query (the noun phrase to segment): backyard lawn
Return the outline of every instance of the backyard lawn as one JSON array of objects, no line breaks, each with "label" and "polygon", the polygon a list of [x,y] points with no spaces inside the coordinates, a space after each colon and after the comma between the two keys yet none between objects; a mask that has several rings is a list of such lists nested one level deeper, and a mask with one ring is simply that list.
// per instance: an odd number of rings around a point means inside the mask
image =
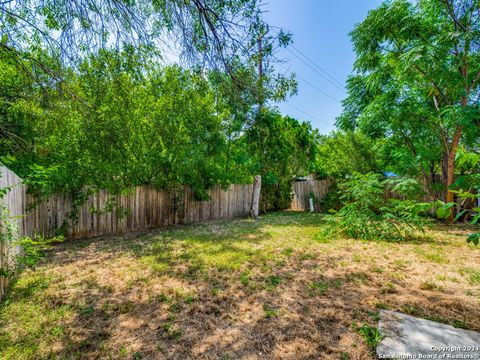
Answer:
[{"label": "backyard lawn", "polygon": [[127,359],[374,359],[371,346],[375,341],[379,309],[391,309],[473,330],[480,330],[480,250],[466,243],[466,228],[437,226],[426,232],[419,240],[407,242],[361,241],[321,237],[322,215],[287,212],[267,215],[256,221],[245,219],[210,222],[206,224],[113,237],[71,241],[55,246],[36,269],[23,272],[9,290],[7,298],[0,306],[0,359],[80,358]]}]

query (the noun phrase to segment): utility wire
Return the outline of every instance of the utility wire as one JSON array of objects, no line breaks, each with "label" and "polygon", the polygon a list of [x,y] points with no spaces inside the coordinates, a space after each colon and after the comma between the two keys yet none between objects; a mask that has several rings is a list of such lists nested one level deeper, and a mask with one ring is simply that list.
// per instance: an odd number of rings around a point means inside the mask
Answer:
[{"label": "utility wire", "polygon": [[310,121],[313,121],[318,123],[316,124],[321,124],[329,126],[331,126],[331,124],[329,124],[324,121],[319,120],[318,118],[300,108],[294,105],[287,102],[284,102],[282,103],[302,113],[308,117]]},{"label": "utility wire", "polygon": [[[325,96],[338,103],[340,102],[340,101],[332,96],[309,81],[302,77],[296,74],[295,75],[296,77],[312,87]],[[280,66],[291,73],[291,71],[283,65],[279,64]]]},{"label": "utility wire", "polygon": [[[297,52],[305,59],[322,73],[323,73],[322,77],[327,77],[330,79],[331,83],[335,83],[343,89],[344,88],[343,84],[325,70],[318,65],[308,57],[300,50],[293,45],[290,46]],[[290,49],[286,49],[291,53],[293,53]],[[298,55],[293,54],[298,57]]]},{"label": "utility wire", "polygon": [[298,55],[292,51],[288,48],[286,48],[286,50],[311,69],[317,74],[334,86],[340,90],[342,90],[343,92],[344,88],[343,87],[338,85],[336,81],[332,80],[328,77],[322,73],[315,67],[313,66],[308,62],[303,59]]},{"label": "utility wire", "polygon": [[[292,44],[284,48],[307,66],[308,66],[324,79],[328,81],[333,85],[343,91],[344,89],[344,84],[318,65],[306,55],[299,49]],[[298,53],[294,53],[290,48],[290,47],[297,52]],[[276,33],[277,37],[280,33],[280,30]],[[300,58],[303,57],[304,59]]]}]

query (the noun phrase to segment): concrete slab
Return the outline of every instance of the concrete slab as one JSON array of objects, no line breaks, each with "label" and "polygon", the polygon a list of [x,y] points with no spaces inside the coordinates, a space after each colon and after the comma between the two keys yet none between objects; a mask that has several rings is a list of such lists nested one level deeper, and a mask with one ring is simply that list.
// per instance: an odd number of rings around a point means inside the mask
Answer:
[{"label": "concrete slab", "polygon": [[392,311],[380,310],[379,332],[384,337],[377,347],[376,351],[379,358],[404,359],[480,359],[480,333],[456,328],[449,325],[410,316]]}]

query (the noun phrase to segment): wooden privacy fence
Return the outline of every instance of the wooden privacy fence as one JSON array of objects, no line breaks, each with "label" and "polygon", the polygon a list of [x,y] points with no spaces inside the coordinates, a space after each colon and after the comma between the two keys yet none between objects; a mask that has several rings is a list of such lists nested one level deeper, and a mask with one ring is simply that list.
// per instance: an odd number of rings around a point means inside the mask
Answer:
[{"label": "wooden privacy fence", "polygon": [[309,204],[309,200],[312,194],[314,198],[314,210],[318,212],[321,210],[319,201],[327,194],[332,183],[329,179],[324,179],[322,180],[318,180],[298,181],[293,183],[293,193],[294,193],[291,206],[291,210],[302,211],[306,211],[310,208]]},{"label": "wooden privacy fence", "polygon": [[[193,191],[186,187],[176,193],[172,193],[145,185],[136,187],[131,193],[119,195],[111,195],[104,189],[91,196],[81,205],[77,208],[75,216],[72,199],[68,196],[53,196],[32,208],[24,219],[25,235],[51,237],[63,228],[67,231],[68,238],[84,238],[162,227],[170,225],[195,223],[210,220],[248,216],[252,199],[252,185],[232,185],[225,190],[218,186],[208,191],[210,201],[199,201],[194,198]],[[31,196],[26,197],[26,209],[30,208],[34,200]]]},{"label": "wooden privacy fence", "polygon": [[[195,199],[193,191],[186,186],[174,193],[156,189],[150,186],[138,186],[128,194],[113,195],[104,190],[90,196],[80,206],[75,207],[72,198],[67,195],[55,195],[39,203],[32,196],[27,194],[27,188],[19,177],[6,168],[0,165],[0,188],[12,187],[3,199],[3,203],[9,212],[10,220],[16,223],[19,237],[26,236],[34,238],[39,236],[50,237],[63,232],[69,239],[92,237],[162,227],[170,225],[195,223],[211,220],[249,216],[252,204],[253,185],[231,185],[226,190],[218,186],[208,191],[209,201],[200,201]],[[291,209],[303,211],[309,209],[308,200],[312,192],[318,200],[327,193],[330,182],[326,180],[313,181],[297,182],[293,184],[294,194]],[[5,269],[20,250],[18,246],[12,246],[2,241],[0,245],[0,269]],[[7,284],[7,279],[0,275],[0,300]],[[318,201],[315,208],[318,212]]]},{"label": "wooden privacy fence", "polygon": [[[19,177],[5,167],[0,166],[0,188],[11,187],[2,201],[9,214],[9,222],[16,222],[17,238],[25,236],[34,237],[51,237],[63,230],[70,239],[90,237],[161,227],[170,225],[195,223],[210,220],[249,216],[253,193],[253,185],[232,185],[225,190],[218,186],[208,191],[209,201],[195,200],[193,191],[187,187],[173,193],[147,186],[138,186],[128,194],[112,195],[104,190],[88,197],[86,201],[75,209],[72,198],[66,195],[53,196],[37,204],[33,196],[27,194],[27,188]],[[22,249],[2,240],[0,244],[0,269],[9,269],[14,256],[20,253]],[[8,279],[0,273],[0,301],[7,285]]]},{"label": "wooden privacy fence", "polygon": [[[7,222],[16,223],[17,237],[24,233],[24,219],[22,216],[24,213],[24,206],[26,195],[25,186],[21,184],[21,179],[15,174],[4,167],[0,166],[0,190],[9,187],[12,189],[6,193],[2,200],[4,208],[8,209],[8,213],[3,215],[0,219],[2,230],[7,226]],[[13,264],[13,259],[15,255],[19,254],[20,250],[19,246],[8,244],[2,236],[0,243],[0,269],[5,270],[10,268]],[[3,296],[5,289],[8,284],[8,278],[4,276],[0,275],[0,301]]]}]

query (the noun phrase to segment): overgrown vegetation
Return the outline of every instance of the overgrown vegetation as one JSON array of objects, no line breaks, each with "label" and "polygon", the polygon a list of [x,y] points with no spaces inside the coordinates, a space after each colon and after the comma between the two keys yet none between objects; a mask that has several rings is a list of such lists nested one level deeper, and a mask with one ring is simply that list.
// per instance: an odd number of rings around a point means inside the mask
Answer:
[{"label": "overgrown vegetation", "polygon": [[[326,208],[331,207],[339,212],[329,220],[333,228],[357,238],[406,238],[422,228],[424,222],[420,215],[427,205],[413,203],[419,198],[411,198],[398,189],[403,199],[385,201],[380,198],[381,186],[377,176],[364,178],[365,188],[351,181],[353,172],[387,174],[418,180],[427,195],[420,200],[432,202],[439,219],[449,222],[468,220],[474,226],[477,222],[478,206],[474,204],[480,187],[477,156],[479,146],[480,92],[480,59],[479,55],[480,21],[477,1],[446,1],[424,0],[413,2],[405,0],[383,2],[377,9],[370,11],[366,19],[355,27],[351,34],[356,57],[352,73],[347,82],[348,97],[343,101],[343,112],[336,122],[338,130],[320,140],[316,166],[321,176],[333,178],[339,183],[340,193],[347,192],[341,199],[330,196],[324,200]],[[478,243],[478,229],[469,236],[469,242]],[[352,192],[352,188],[356,189],[357,197]]]},{"label": "overgrown vegetation", "polygon": [[[69,2],[7,2],[0,4],[0,30],[3,35],[0,44],[0,156],[3,162],[23,178],[37,196],[46,196],[60,192],[69,194],[78,202],[85,198],[84,190],[106,189],[113,193],[120,193],[138,185],[147,184],[174,192],[181,186],[191,186],[199,199],[206,199],[206,190],[215,185],[227,186],[232,183],[251,183],[253,175],[261,174],[265,179],[265,208],[283,208],[291,194],[286,185],[296,176],[309,172],[315,148],[313,141],[315,134],[310,125],[281,115],[273,104],[296,92],[295,78],[277,72],[274,66],[276,49],[291,44],[291,34],[282,30],[273,32],[264,21],[257,0],[219,1],[117,3],[109,0],[99,4],[89,1],[74,4]],[[180,57],[176,64],[167,60],[165,43],[175,43]],[[94,31],[99,22],[103,25],[100,32]],[[263,42],[260,49],[255,45],[259,38]]]},{"label": "overgrown vegetation", "polygon": [[[452,186],[451,192],[455,194],[458,201],[446,203],[439,200],[436,202],[437,208],[437,217],[449,221],[456,222],[460,220],[467,221],[473,226],[477,225],[480,218],[480,206],[478,206],[480,197],[480,178],[479,174],[480,160],[480,154],[474,151],[467,151],[461,148],[457,157],[457,164],[463,171]],[[475,226],[475,232],[471,233],[467,238],[467,242],[477,245],[480,243],[480,233]]]},{"label": "overgrown vegetation", "polygon": [[162,66],[156,64],[152,48],[125,48],[122,52],[102,51],[87,58],[59,84],[40,89],[29,82],[9,59],[0,55],[4,96],[0,111],[5,114],[3,139],[4,143],[0,150],[4,162],[22,178],[37,195],[47,196],[56,192],[69,193],[80,200],[84,197],[82,191],[88,186],[91,191],[106,189],[113,193],[118,193],[137,185],[146,184],[173,191],[180,186],[187,185],[193,188],[198,198],[203,200],[207,189],[218,184],[251,183],[253,175],[259,174],[264,176],[266,208],[284,208],[290,199],[290,181],[298,174],[307,174],[315,154],[315,134],[310,125],[282,115],[272,108],[264,108],[260,113],[252,112],[250,99],[232,104],[228,92],[232,90],[227,75],[217,71],[203,73],[199,70],[185,70],[176,65]]},{"label": "overgrown vegetation", "polygon": [[9,255],[10,249],[18,238],[17,228],[15,219],[12,219],[9,210],[4,203],[4,198],[11,189],[10,187],[4,187],[0,189],[0,245],[7,250],[5,252],[6,257],[2,253],[3,262],[0,268],[0,277],[10,277],[13,270],[14,264],[12,260]]},{"label": "overgrown vegetation", "polygon": [[411,175],[423,180],[431,197],[435,199],[445,197],[446,202],[452,202],[454,194],[448,191],[458,173],[456,158],[457,151],[460,146],[478,147],[479,126],[480,66],[480,24],[478,10],[478,1],[424,0],[413,2],[406,0],[387,1],[369,13],[366,19],[355,27],[351,34],[356,56],[353,72],[347,82],[348,96],[344,101],[344,113],[336,120],[339,127],[350,130],[357,129],[376,141],[384,158],[392,171],[404,175]]},{"label": "overgrown vegetation", "polygon": [[[1,202],[8,190],[0,188],[0,244],[23,249],[0,270],[0,276],[18,275],[0,309],[0,359],[74,358],[202,358],[299,357],[370,358],[382,337],[376,327],[379,309],[391,309],[469,329],[480,330],[478,313],[480,272],[478,254],[480,209],[478,205],[480,185],[480,14],[478,0],[386,0],[351,32],[356,59],[336,129],[328,135],[321,135],[308,123],[281,114],[276,105],[298,91],[295,76],[276,71],[276,49],[292,44],[292,35],[282,29],[271,31],[258,0],[68,1],[0,1],[0,161],[21,176],[38,201],[57,193],[70,195],[73,201],[72,220],[78,216],[76,208],[92,193],[105,188],[111,195],[129,192],[135,186],[148,185],[174,193],[189,185],[198,200],[208,200],[208,188],[252,182],[253,175],[262,175],[261,210],[282,210],[290,206],[293,179],[313,173],[332,182],[330,193],[319,203],[328,215],[279,213],[267,215],[257,221],[235,220],[138,235],[56,244],[64,239],[18,238],[15,222]],[[117,220],[126,214],[109,199],[103,208],[91,208],[92,213],[117,211]],[[170,43],[177,53],[168,59]],[[433,214],[446,224],[433,223]]]},{"label": "overgrown vegetation", "polygon": [[[419,231],[423,231],[427,221],[421,214],[430,208],[431,204],[415,201],[414,195],[418,195],[420,191],[419,184],[409,179],[382,179],[380,175],[372,173],[365,174],[355,173],[339,185],[340,199],[342,206],[340,210],[333,215],[326,216],[328,226],[324,232],[325,236],[342,233],[352,238],[367,239],[376,239],[395,240],[412,238]],[[391,190],[398,198],[386,197],[385,193],[387,189]]]},{"label": "overgrown vegetation", "polygon": [[45,250],[53,243],[63,242],[64,238],[60,236],[49,239],[45,239],[39,236],[34,240],[20,234],[17,223],[19,222],[21,216],[13,216],[6,205],[4,199],[8,192],[12,190],[12,187],[4,187],[0,189],[0,245],[2,245],[2,252],[1,256],[2,262],[0,268],[0,276],[9,280],[20,273],[23,269],[34,267],[45,255]]}]

